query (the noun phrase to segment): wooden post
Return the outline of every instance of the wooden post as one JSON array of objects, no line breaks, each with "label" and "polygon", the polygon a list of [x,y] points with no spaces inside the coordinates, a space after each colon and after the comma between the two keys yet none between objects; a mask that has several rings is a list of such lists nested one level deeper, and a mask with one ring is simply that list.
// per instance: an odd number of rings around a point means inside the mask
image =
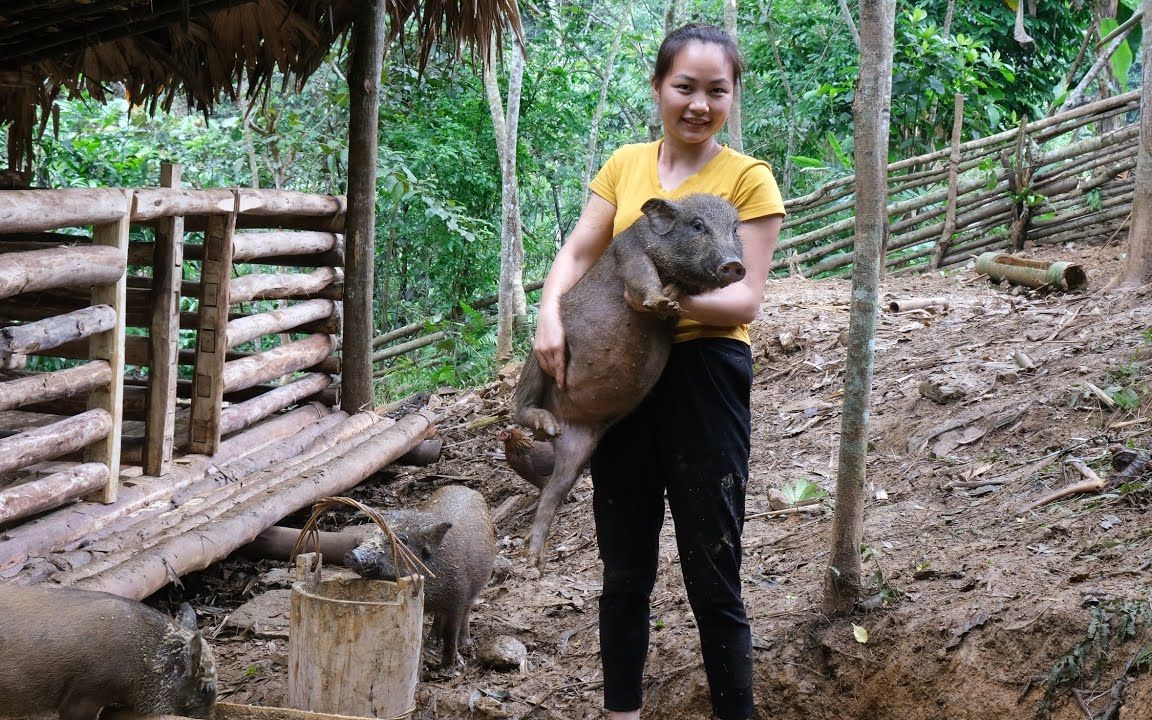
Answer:
[{"label": "wooden post", "polygon": [[194,385],[190,418],[188,447],[190,452],[211,455],[218,449],[221,434],[220,415],[224,389],[223,374],[227,348],[227,326],[229,303],[229,286],[232,262],[232,239],[239,207],[238,194],[234,212],[227,215],[210,216],[204,244],[204,258],[201,269],[201,283],[202,291],[199,308],[200,327],[197,334],[197,343],[194,364]]},{"label": "wooden post", "polygon": [[[147,408],[144,438],[143,471],[146,475],[159,476],[167,473],[171,463],[175,422],[176,388],[178,366],[180,301],[182,276],[184,219],[181,215],[161,219],[155,229],[152,288],[153,294],[152,318],[149,327],[151,358],[149,373]],[[162,163],[160,185],[166,188],[179,188],[181,177],[181,164]]]},{"label": "wooden post", "polygon": [[350,95],[348,206],[345,231],[346,246],[342,382],[342,409],[350,413],[372,407],[373,401],[371,354],[373,330],[373,282],[378,114],[379,108],[379,86],[385,35],[385,1],[367,0],[361,4],[352,29],[352,57],[348,80]]},{"label": "wooden post", "polygon": [[961,142],[964,100],[964,96],[959,93],[955,93],[954,118],[951,141],[951,151],[949,159],[949,177],[948,193],[946,203],[946,217],[943,230],[932,255],[931,269],[939,269],[941,260],[951,245],[956,225],[956,204],[957,200],[959,167],[961,155]]},{"label": "wooden post", "polygon": [[[86,462],[101,462],[109,467],[109,480],[101,497],[102,502],[111,503],[116,500],[118,487],[122,422],[122,413],[126,308],[126,273],[121,273],[120,278],[113,284],[94,286],[91,292],[91,304],[96,305],[103,304],[112,307],[116,314],[115,326],[108,331],[92,336],[89,342],[90,356],[93,360],[105,360],[111,369],[111,381],[107,386],[93,390],[89,396],[89,408],[106,410],[111,416],[111,431],[100,441],[86,451]],[[131,190],[122,193],[122,216],[115,222],[93,225],[92,245],[114,247],[126,261],[128,245],[132,196]]]}]

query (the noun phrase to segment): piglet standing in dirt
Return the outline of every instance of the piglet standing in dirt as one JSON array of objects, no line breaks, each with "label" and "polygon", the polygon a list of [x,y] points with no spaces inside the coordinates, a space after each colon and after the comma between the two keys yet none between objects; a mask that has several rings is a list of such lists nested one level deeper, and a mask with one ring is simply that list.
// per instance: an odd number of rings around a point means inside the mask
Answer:
[{"label": "piglet standing in dirt", "polygon": [[[446,486],[435,491],[421,508],[413,510],[401,509],[383,513],[388,526],[436,577],[425,580],[424,608],[435,617],[431,633],[441,641],[441,668],[448,669],[455,664],[458,645],[469,644],[468,622],[472,604],[491,578],[496,552],[494,532],[486,502],[480,493],[462,486]],[[365,578],[395,580],[391,543],[378,528],[369,540],[347,553],[343,563]]]},{"label": "piglet standing in dirt", "polygon": [[194,613],[187,606],[180,623],[141,603],[106,593],[69,588],[41,588],[0,584],[0,719],[58,713],[60,720],[95,720],[104,709],[121,708],[143,715],[173,715],[212,719],[216,696],[216,670],[213,652],[197,630]]},{"label": "piglet standing in dirt", "polygon": [[[668,359],[678,307],[676,297],[725,287],[744,278],[737,208],[719,196],[695,194],[674,202],[652,197],[642,207],[644,215],[616,237],[593,266],[559,301],[567,348],[566,381],[563,390],[542,372],[534,355],[528,357],[514,393],[514,420],[539,435],[553,437],[555,467],[542,492],[529,537],[529,550],[538,566],[543,566],[545,542],[555,514],[607,428],[636,408],[656,383]],[[625,288],[638,308],[638,312],[625,299]]]}]

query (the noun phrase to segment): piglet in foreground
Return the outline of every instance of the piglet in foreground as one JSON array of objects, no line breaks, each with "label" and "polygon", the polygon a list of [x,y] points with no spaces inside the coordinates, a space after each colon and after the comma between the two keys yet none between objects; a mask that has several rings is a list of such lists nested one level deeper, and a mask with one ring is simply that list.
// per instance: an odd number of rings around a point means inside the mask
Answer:
[{"label": "piglet in foreground", "polygon": [[42,588],[0,584],[0,719],[57,713],[62,720],[94,720],[106,709],[122,708],[143,715],[173,715],[211,719],[216,698],[216,670],[213,652],[196,628],[194,612],[186,606],[179,624],[161,612],[138,602],[106,593],[69,588]]},{"label": "piglet in foreground", "polygon": [[[538,566],[543,566],[546,539],[555,514],[607,428],[636,408],[656,383],[667,361],[679,306],[676,298],[727,286],[744,278],[737,208],[719,196],[698,194],[674,202],[653,197],[643,204],[643,216],[616,237],[589,271],[559,300],[567,347],[566,382],[562,390],[542,372],[534,355],[528,357],[517,384],[514,399],[514,420],[539,435],[553,438],[554,469],[542,492],[529,536],[529,551]],[[643,310],[634,310],[625,299],[625,288]]]},{"label": "piglet in foreground", "polygon": [[[495,537],[487,504],[480,493],[462,486],[445,486],[434,492],[423,506],[414,510],[394,510],[383,513],[388,526],[436,577],[425,580],[424,612],[434,615],[432,634],[441,641],[441,668],[451,669],[456,661],[458,645],[469,644],[468,622],[472,604],[491,577],[496,554]],[[368,540],[345,555],[343,564],[365,578],[395,580],[391,543],[377,528]]]}]

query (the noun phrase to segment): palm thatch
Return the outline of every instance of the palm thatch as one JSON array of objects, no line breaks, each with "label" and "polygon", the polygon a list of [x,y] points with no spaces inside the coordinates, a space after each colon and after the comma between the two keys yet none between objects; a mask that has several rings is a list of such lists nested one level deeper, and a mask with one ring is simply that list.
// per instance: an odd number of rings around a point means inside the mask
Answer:
[{"label": "palm thatch", "polygon": [[[312,74],[370,0],[38,0],[6,0],[0,4],[0,127],[9,123],[9,169],[17,169],[29,159],[38,108],[43,119],[61,91],[73,95],[85,92],[103,102],[114,84],[151,113],[182,95],[190,106],[207,112],[220,98],[236,99],[241,90],[252,97],[266,90],[277,72],[298,86]],[[386,3],[391,39],[399,38],[408,24],[416,28],[422,65],[436,46],[457,54],[466,46],[485,59],[491,43],[501,43],[506,27],[520,33],[517,0],[375,0]]]}]

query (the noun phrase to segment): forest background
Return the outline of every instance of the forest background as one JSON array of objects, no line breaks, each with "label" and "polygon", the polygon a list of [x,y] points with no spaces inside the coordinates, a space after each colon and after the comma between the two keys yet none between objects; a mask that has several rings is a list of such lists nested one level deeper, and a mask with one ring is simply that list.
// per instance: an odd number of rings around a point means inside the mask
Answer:
[{"label": "forest background", "polygon": [[[475,384],[491,375],[496,357],[496,328],[468,303],[497,292],[501,258],[502,175],[480,58],[433,55],[423,69],[403,37],[386,56],[381,97],[377,186],[376,331],[419,321],[443,333],[443,341],[389,361],[378,392],[382,400],[399,397],[426,386]],[[525,40],[516,161],[526,280],[541,279],[586,199],[585,182],[616,146],[658,138],[649,85],[652,58],[666,29],[694,21],[724,24],[724,1],[537,0],[521,3]],[[161,161],[182,162],[185,185],[196,187],[256,186],[342,194],[347,166],[347,47],[341,47],[300,89],[282,82],[258,97],[238,97],[217,107],[209,117],[183,106],[151,116],[122,95],[105,105],[78,98],[62,100],[39,145],[34,183],[44,187],[156,185]],[[1130,16],[1140,0],[1045,0],[1023,15],[1030,44],[1016,40],[1017,0],[902,0],[897,3],[890,154],[893,161],[948,146],[955,93],[965,95],[964,141],[984,136],[1048,114],[1068,96],[1068,70],[1079,53]],[[858,67],[853,0],[760,0],[740,3],[735,23],[746,66],[741,102],[743,149],[772,164],[786,198],[801,195],[829,180],[852,173],[852,102]],[[1140,43],[1138,26],[1103,77],[1097,93],[1122,93],[1139,73],[1131,51]],[[507,47],[494,73],[506,98],[512,51]],[[519,350],[527,349],[531,317],[518,331]]]}]

